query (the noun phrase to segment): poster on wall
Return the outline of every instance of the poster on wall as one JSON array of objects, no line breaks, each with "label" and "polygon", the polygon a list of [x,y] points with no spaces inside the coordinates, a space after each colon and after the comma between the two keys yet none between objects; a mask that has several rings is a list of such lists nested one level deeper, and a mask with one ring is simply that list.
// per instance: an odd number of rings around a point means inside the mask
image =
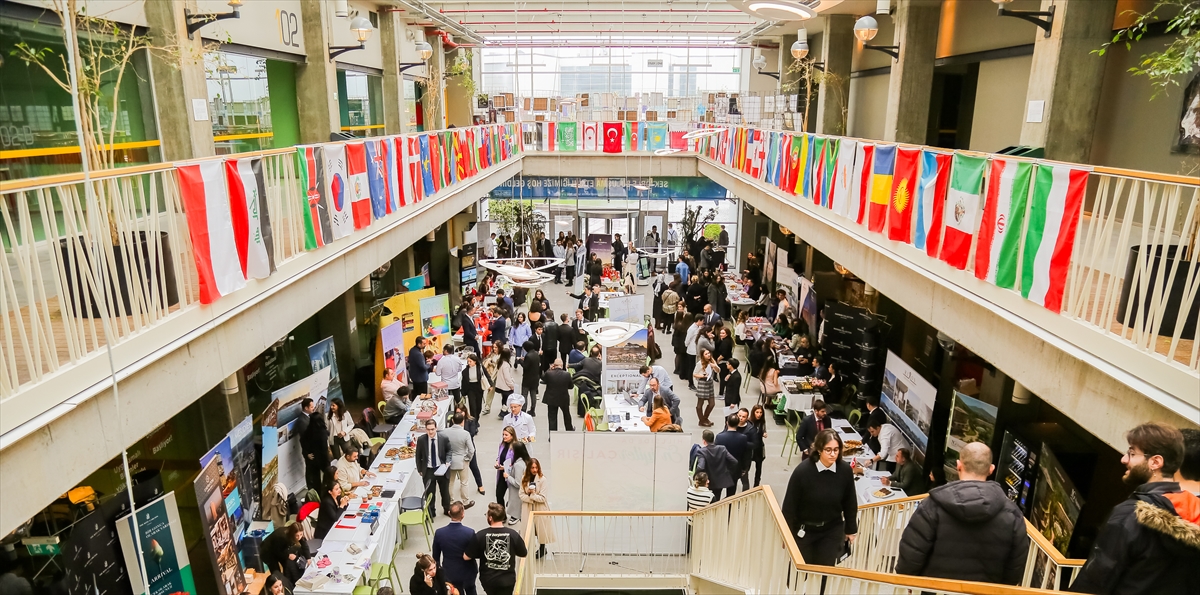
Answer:
[{"label": "poster on wall", "polygon": [[[330,376],[328,394],[328,399],[338,399],[344,401],[340,384],[333,337],[329,337],[308,347],[308,352],[312,369],[314,373],[326,368],[330,369]],[[324,407],[321,411],[328,411]]]},{"label": "poster on wall", "polygon": [[[117,524],[117,530],[129,577],[136,595],[173,595],[179,593],[196,594],[196,590],[188,557],[174,492],[168,492],[163,496],[119,520]],[[143,568],[149,584],[143,584],[142,577]],[[134,530],[140,543],[135,539]]]},{"label": "poster on wall", "polygon": [[893,352],[887,351],[882,389],[881,405],[891,420],[917,449],[923,456],[926,451],[936,395],[936,388]]},{"label": "poster on wall", "polygon": [[603,381],[602,385],[604,394],[628,394],[637,392],[639,393],[645,379],[641,375],[638,369],[606,369],[603,373],[602,377]]},{"label": "poster on wall", "polygon": [[132,593],[126,570],[117,547],[119,540],[114,523],[116,519],[127,515],[130,509],[128,499],[122,495],[103,501],[95,511],[79,520],[72,526],[69,537],[62,549],[62,559],[66,574],[67,594],[72,595],[128,595]]},{"label": "poster on wall", "polygon": [[230,431],[229,436],[234,464],[236,468],[238,490],[241,496],[241,506],[243,513],[243,523],[247,524],[258,517],[261,503],[259,498],[260,490],[260,470],[257,463],[256,450],[253,438],[253,418],[248,415],[236,426]]},{"label": "poster on wall", "polygon": [[627,340],[614,346],[605,349],[605,370],[638,370],[641,366],[646,364],[648,356],[648,330],[643,328],[637,331]]},{"label": "poster on wall", "polygon": [[765,240],[763,265],[762,274],[762,287],[773,290],[775,286],[777,259],[776,261],[776,246],[768,237]]},{"label": "poster on wall", "polygon": [[775,271],[777,288],[786,290],[789,294],[789,299],[796,297],[795,290],[799,276],[789,263],[788,255],[787,251],[778,247],[776,249],[776,264]]},{"label": "poster on wall", "polygon": [[421,268],[421,272],[424,279],[425,287],[432,287],[433,283],[431,277],[430,266],[428,262],[423,264]]},{"label": "poster on wall", "polygon": [[226,506],[227,499],[221,495],[225,480],[222,476],[219,457],[213,457],[203,464],[201,472],[194,482],[197,503],[208,548],[216,577],[216,581],[222,595],[239,595],[245,588],[244,577],[236,549],[237,542],[234,528],[230,525],[228,512]]},{"label": "poster on wall", "polygon": [[956,464],[960,452],[965,445],[972,442],[980,442],[990,447],[994,436],[997,411],[995,406],[980,400],[955,391],[953,406],[951,410],[944,460],[947,481],[953,481],[958,479]]},{"label": "poster on wall", "polygon": [[275,482],[281,481],[289,493],[297,493],[305,488],[304,466],[297,421],[303,413],[300,406],[304,398],[312,398],[316,403],[319,411],[326,411],[329,369],[325,368],[315,374],[274,392],[270,403],[262,416],[263,437],[262,476],[262,493],[267,493],[274,489]]},{"label": "poster on wall", "polygon": [[612,236],[608,234],[589,234],[587,237],[587,247],[589,255],[593,253],[605,263],[611,263],[612,259]]},{"label": "poster on wall", "polygon": [[631,295],[627,296],[610,297],[607,299],[608,309],[608,317],[610,321],[620,322],[643,323],[645,316],[645,298],[641,295]]},{"label": "poster on wall", "polygon": [[229,518],[229,526],[232,533],[239,534],[245,514],[242,507],[238,479],[238,470],[234,461],[230,438],[228,435],[211,450],[200,458],[200,465],[203,470],[211,465],[215,466],[218,474],[216,486],[224,503],[224,509]]},{"label": "poster on wall", "polygon": [[402,280],[402,284],[404,288],[410,291],[416,291],[424,288],[426,280],[422,274],[417,276],[408,278]]},{"label": "poster on wall", "polygon": [[384,368],[396,371],[398,379],[403,380],[406,373],[404,341],[404,328],[402,323],[394,323],[380,329],[381,343],[384,356]]},{"label": "poster on wall", "polygon": [[1049,447],[1043,443],[1039,460],[1038,477],[1030,513],[1030,521],[1039,532],[1056,547],[1060,554],[1066,555],[1084,500]]},{"label": "poster on wall", "polygon": [[813,289],[812,282],[802,276],[797,276],[795,288],[798,303],[800,307],[800,315],[806,322],[810,330],[810,335],[816,335],[818,330],[817,317],[817,307],[816,294]]},{"label": "poster on wall", "polygon": [[421,328],[423,336],[431,338],[450,334],[449,295],[443,294],[419,300],[419,308],[421,319]]}]

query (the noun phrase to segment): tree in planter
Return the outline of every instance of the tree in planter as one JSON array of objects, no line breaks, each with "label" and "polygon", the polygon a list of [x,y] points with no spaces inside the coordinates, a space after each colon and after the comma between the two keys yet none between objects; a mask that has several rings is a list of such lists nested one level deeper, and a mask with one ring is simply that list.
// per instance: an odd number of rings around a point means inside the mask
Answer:
[{"label": "tree in planter", "polygon": [[696,255],[698,251],[698,244],[703,237],[702,234],[705,226],[715,220],[717,213],[716,207],[709,207],[706,213],[701,205],[697,205],[694,209],[686,208],[680,224],[680,241],[692,255]]},{"label": "tree in planter", "polygon": [[549,222],[545,214],[534,209],[532,202],[516,199],[489,200],[489,210],[488,219],[497,223],[502,233],[512,235],[514,243],[518,246],[526,246],[538,233],[546,230]]},{"label": "tree in planter", "polygon": [[830,91],[838,94],[839,104],[843,106],[841,116],[844,130],[847,114],[847,102],[841,95],[841,85],[836,84],[842,80],[836,75],[817,68],[813,60],[795,60],[787,68],[788,73],[800,75],[795,80],[781,86],[781,93],[787,95],[800,92],[803,87],[803,102],[798,101],[798,108],[803,108],[803,119],[799,131],[809,131],[809,117],[811,110],[807,107],[812,105],[813,93],[818,90],[821,85],[826,85]]}]

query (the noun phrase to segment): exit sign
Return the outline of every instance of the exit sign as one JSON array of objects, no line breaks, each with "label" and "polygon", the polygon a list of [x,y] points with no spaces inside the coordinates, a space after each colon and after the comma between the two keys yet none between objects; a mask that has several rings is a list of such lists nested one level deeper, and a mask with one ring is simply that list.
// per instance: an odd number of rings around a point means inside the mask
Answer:
[{"label": "exit sign", "polygon": [[733,67],[732,70],[733,73],[740,73],[740,67]]},{"label": "exit sign", "polygon": [[22,542],[26,547],[28,552],[31,556],[55,556],[61,554],[61,548],[58,537],[53,536],[51,537],[31,537],[23,539]]},{"label": "exit sign", "polygon": [[660,68],[664,66],[664,59],[647,59],[647,67],[655,67]]}]

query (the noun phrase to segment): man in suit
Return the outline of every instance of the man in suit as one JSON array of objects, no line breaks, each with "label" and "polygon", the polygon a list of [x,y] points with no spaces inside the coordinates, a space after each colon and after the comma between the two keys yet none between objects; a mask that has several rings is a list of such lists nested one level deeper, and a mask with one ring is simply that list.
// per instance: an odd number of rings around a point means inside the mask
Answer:
[{"label": "man in suit", "polygon": [[[449,455],[449,440],[438,432],[438,423],[432,419],[426,419],[425,424],[426,434],[418,438],[414,456],[418,473],[422,476],[426,486],[426,492],[432,496],[429,506],[429,516],[436,517],[435,506],[437,498],[437,490],[441,493],[444,513],[450,504],[449,489],[448,467],[450,462]],[[437,470],[444,464],[448,466],[439,476]]]},{"label": "man in suit", "polygon": [[459,502],[453,502],[448,509],[449,525],[435,530],[432,547],[432,555],[443,575],[445,581],[457,587],[462,595],[477,595],[476,580],[478,570],[477,561],[465,559],[464,555],[475,536],[475,531],[462,524],[465,512],[465,506]]},{"label": "man in suit", "polygon": [[512,298],[506,296],[503,290],[499,289],[496,292],[496,296],[497,304],[502,304],[502,308],[508,313],[505,315],[511,318],[515,317],[515,304]]},{"label": "man in suit", "polygon": [[495,345],[496,341],[507,341],[507,335],[508,325],[507,318],[501,312],[499,308],[493,306],[493,319],[489,326],[489,340]]},{"label": "man in suit", "polygon": [[426,340],[423,336],[418,336],[408,355],[407,361],[414,395],[418,395],[428,394],[428,381],[430,369],[429,363],[424,354]]},{"label": "man in suit", "polygon": [[722,324],[722,319],[720,315],[714,311],[714,306],[710,302],[703,305],[704,324],[705,326],[714,327]]},{"label": "man in suit", "polygon": [[323,474],[332,475],[326,472],[330,465],[330,459],[328,442],[329,436],[324,415],[316,409],[313,399],[306,397],[301,402],[302,414],[304,418],[303,427],[300,431],[300,443],[305,465],[305,472],[306,484],[310,489],[319,489],[323,484]]},{"label": "man in suit", "polygon": [[560,358],[563,362],[567,362],[569,353],[572,347],[576,341],[575,336],[575,330],[569,321],[568,316],[565,312],[560,315],[560,322],[555,328],[557,336],[556,342]]},{"label": "man in suit", "polygon": [[702,434],[702,447],[697,450],[698,457],[695,470],[707,472],[709,478],[711,490],[718,495],[724,490],[734,489],[739,475],[739,461],[723,446],[715,444],[714,433],[710,430],[705,430]]},{"label": "man in suit", "polygon": [[[871,394],[867,396],[866,405],[868,414],[862,417],[858,430],[860,435],[869,435],[867,428],[874,424],[881,425],[889,422],[884,410],[880,407],[880,395],[876,394]],[[879,439],[875,436],[869,436],[866,441],[867,446],[874,452],[880,452],[880,446]]]},{"label": "man in suit", "polygon": [[558,356],[558,326],[550,316],[547,316],[541,334],[541,370],[543,373],[548,370],[551,364]]},{"label": "man in suit", "polygon": [[582,361],[587,357],[584,351],[586,347],[586,342],[581,341],[576,343],[574,348],[568,354],[566,359],[568,366],[573,366]]},{"label": "man in suit", "polygon": [[583,328],[583,325],[586,321],[582,306],[576,310],[576,318],[572,321],[571,326],[574,336],[572,343],[572,345],[583,341],[586,346],[587,334]]},{"label": "man in suit", "polygon": [[812,404],[813,406],[813,414],[805,418],[801,423],[796,436],[796,443],[800,450],[801,456],[806,456],[810,448],[812,441],[821,430],[826,429],[830,427],[830,423],[827,417],[826,405],[824,401],[820,399],[815,399]]},{"label": "man in suit", "polygon": [[603,365],[600,358],[602,352],[599,344],[592,347],[590,356],[571,366],[575,371],[577,375],[582,375],[587,377],[597,384],[600,384]]},{"label": "man in suit", "polygon": [[454,501],[461,502],[464,508],[470,508],[475,503],[469,497],[467,481],[471,474],[469,464],[475,455],[475,447],[470,433],[464,428],[465,416],[462,412],[456,412],[453,417],[453,425],[442,432],[442,436],[449,442],[449,454],[450,470],[448,474],[449,492],[453,495],[457,490],[457,496],[447,501]]},{"label": "man in suit", "polygon": [[563,369],[561,361],[555,360],[550,365],[550,369],[546,372],[544,379],[547,386],[543,399],[548,411],[548,420],[549,430],[553,432],[558,430],[558,411],[561,410],[565,431],[574,431],[573,424],[568,411],[571,397],[570,392],[573,386],[571,375]]},{"label": "man in suit", "polygon": [[475,311],[475,305],[468,300],[461,311],[459,323],[463,333],[463,337],[464,345],[468,346],[474,349],[474,353],[482,358],[482,352],[480,344],[478,341],[477,332],[474,319]]},{"label": "man in suit", "polygon": [[661,396],[671,413],[672,417],[672,423],[679,424],[681,421],[679,406],[680,402],[678,396],[673,393],[670,388],[662,385],[656,375],[649,378],[648,384],[639,401],[639,410],[648,413],[652,413],[653,399],[656,394]]},{"label": "man in suit", "polygon": [[339,483],[332,474],[328,474],[325,479],[324,487],[320,502],[318,517],[314,526],[314,538],[323,540],[333,526],[341,517],[349,501],[349,495],[343,494]]},{"label": "man in suit", "polygon": [[623,276],[623,262],[626,252],[625,246],[621,239],[621,234],[615,234],[611,247],[612,249],[613,265],[618,274]]},{"label": "man in suit", "polygon": [[738,369],[739,362],[735,359],[730,359],[723,362],[726,372],[723,378],[725,402],[726,406],[740,406],[740,390],[742,381],[742,377]]},{"label": "man in suit", "polygon": [[591,288],[590,298],[588,300],[588,310],[587,317],[588,321],[595,322],[599,317],[600,308],[599,299],[600,286],[597,284]]},{"label": "man in suit", "polygon": [[[727,417],[725,430],[719,433],[715,438],[715,444],[725,447],[728,451],[737,461],[737,468],[733,470],[735,477],[735,482],[726,489],[725,498],[734,495],[737,490],[737,479],[741,478],[749,468],[752,451],[748,437],[738,429],[740,421],[736,413]],[[719,499],[721,492],[717,492]]]},{"label": "man in suit", "polygon": [[522,365],[522,394],[527,397],[529,404],[528,414],[532,416],[537,416],[535,411],[541,376],[541,363],[540,354],[533,341],[529,340],[522,345],[526,352]]}]

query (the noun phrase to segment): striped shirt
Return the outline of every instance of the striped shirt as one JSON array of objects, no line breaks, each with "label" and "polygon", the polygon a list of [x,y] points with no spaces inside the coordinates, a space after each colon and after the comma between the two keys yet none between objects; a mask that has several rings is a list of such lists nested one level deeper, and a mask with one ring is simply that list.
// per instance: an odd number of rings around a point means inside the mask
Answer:
[{"label": "striped shirt", "polygon": [[707,486],[701,487],[697,487],[693,486],[688,488],[687,493],[687,510],[692,511],[712,504],[714,498],[714,494]]}]

